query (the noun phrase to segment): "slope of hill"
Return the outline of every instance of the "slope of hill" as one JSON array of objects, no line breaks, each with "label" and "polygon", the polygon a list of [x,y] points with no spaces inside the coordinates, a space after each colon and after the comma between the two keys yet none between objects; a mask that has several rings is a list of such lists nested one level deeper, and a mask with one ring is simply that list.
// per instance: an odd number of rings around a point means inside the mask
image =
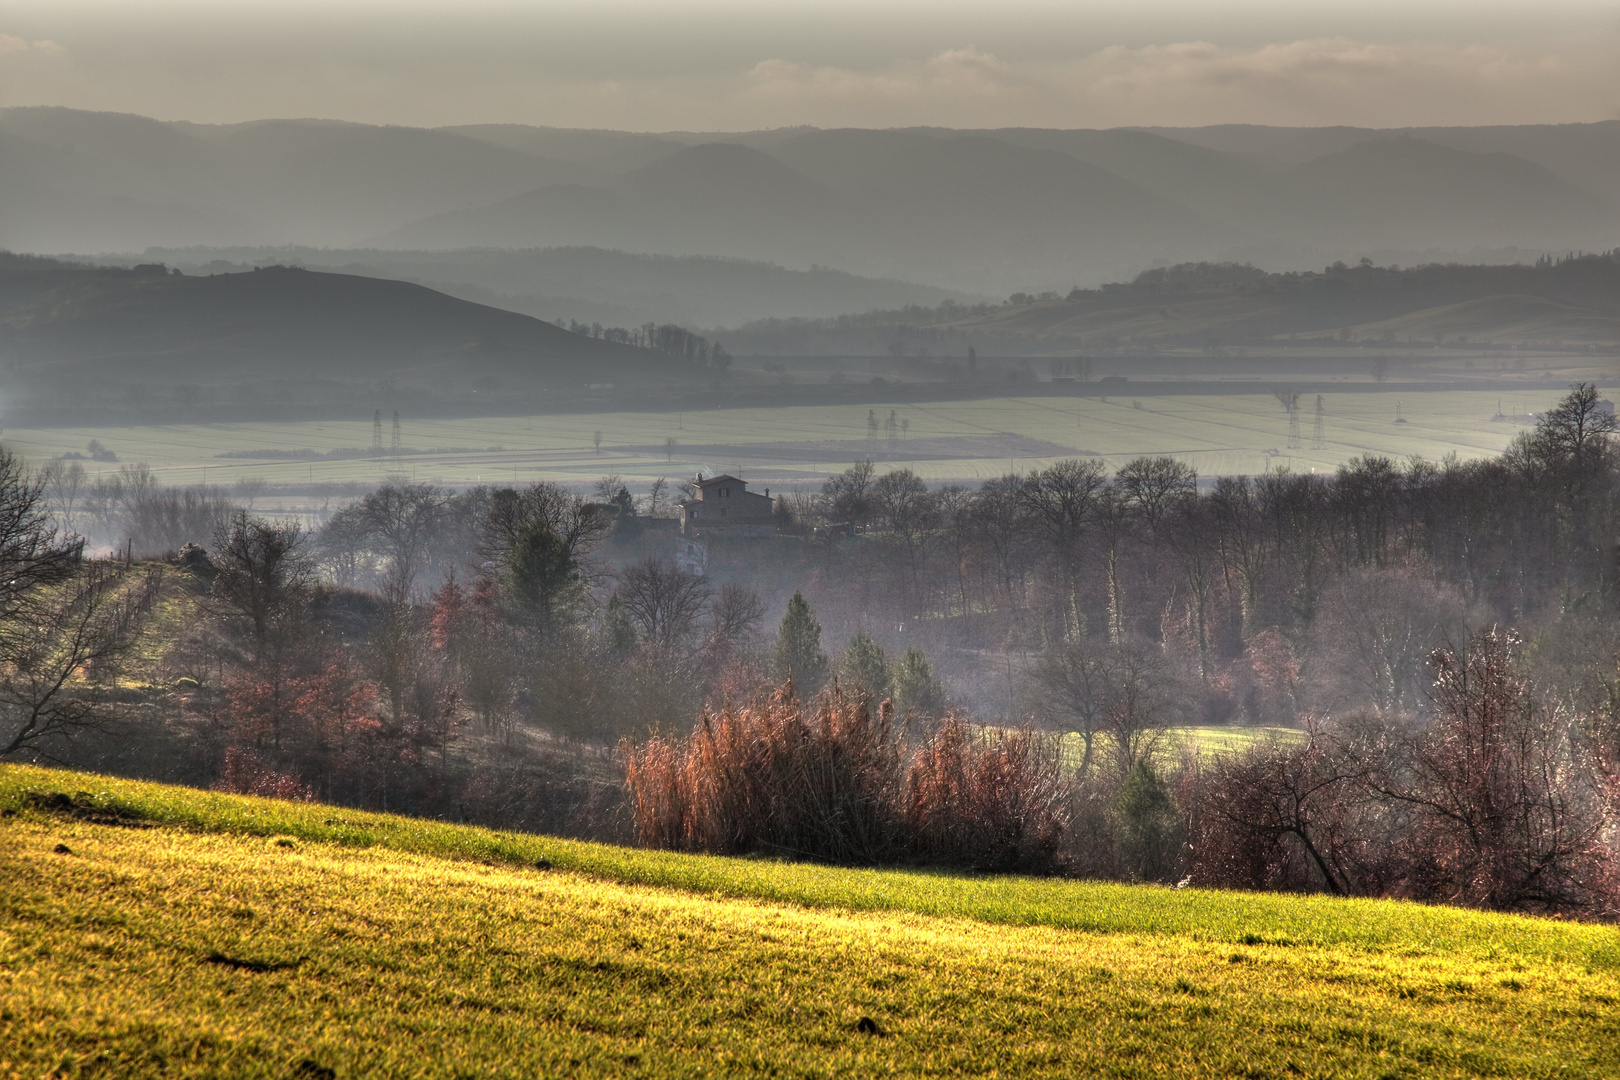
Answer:
[{"label": "slope of hill", "polygon": [[226,382],[274,376],[279,380],[366,380],[401,377],[464,379],[482,375],[571,383],[608,377],[652,376],[668,370],[647,351],[583,337],[532,318],[463,301],[409,283],[276,267],[251,272],[198,277],[167,273],[161,268],[22,267],[0,270],[0,336],[16,379],[59,384],[65,379],[167,380]]},{"label": "slope of hill", "polygon": [[637,852],[300,804],[226,796],[18,766],[0,766],[0,909],[5,911],[0,1063],[9,1072],[335,1076],[602,1073],[659,1076],[768,1071],[792,1075],[916,1073],[1038,1075],[1596,1075],[1613,1066],[1616,1050],[1607,1007],[1620,993],[1612,929],[1389,903],[827,868]]},{"label": "slope of hill", "polygon": [[1358,338],[1380,340],[1389,336],[1401,341],[1456,340],[1463,338],[1480,344],[1562,343],[1611,345],[1620,341],[1620,312],[1608,312],[1562,304],[1541,297],[1517,295],[1487,297],[1420,310],[1391,319],[1353,326],[1350,332]]},{"label": "slope of hill", "polygon": [[1343,151],[1306,162],[1286,174],[1297,218],[1290,223],[1299,235],[1312,236],[1318,242],[1331,235],[1357,234],[1368,247],[1400,243],[1428,245],[1443,243],[1448,236],[1470,235],[1481,245],[1527,245],[1537,241],[1576,244],[1590,241],[1589,223],[1602,220],[1614,225],[1614,205],[1565,181],[1540,166],[1509,154],[1464,152],[1416,138],[1381,138],[1357,144]]},{"label": "slope of hill", "polygon": [[222,126],[163,123],[136,116],[55,108],[0,109],[0,132],[29,141],[10,146],[0,168],[27,170],[38,160],[106,199],[131,199],[214,221],[208,234],[178,232],[166,219],[133,213],[113,232],[79,222],[77,202],[41,206],[28,218],[13,212],[10,189],[0,189],[0,245],[29,250],[96,252],[180,243],[346,242],[432,213],[512,196],[539,186],[594,178],[594,169],[549,159],[452,132],[315,121],[268,121]]},{"label": "slope of hill", "polygon": [[1144,272],[1128,283],[973,308],[956,306],[877,312],[831,320],[757,324],[729,332],[727,340],[741,352],[826,355],[855,351],[875,354],[913,340],[936,355],[962,356],[970,346],[985,354],[1071,354],[1081,350],[1264,345],[1304,339],[1435,343],[1438,339],[1503,343],[1620,346],[1620,252],[1548,261],[1538,265],[1382,267],[1337,265],[1320,272],[1270,274],[1252,267],[1229,264],[1192,264]]},{"label": "slope of hill", "polygon": [[697,256],[654,256],[592,247],[438,250],[278,248],[149,249],[144,255],[101,258],[97,263],[123,265],[159,261],[191,273],[227,272],[280,263],[336,272],[411,281],[469,300],[550,320],[560,319],[635,327],[648,322],[675,322],[692,328],[737,325],[760,318],[829,317],[851,311],[985,299],[897,280],[867,278],[825,268],[794,270],[760,262]]}]

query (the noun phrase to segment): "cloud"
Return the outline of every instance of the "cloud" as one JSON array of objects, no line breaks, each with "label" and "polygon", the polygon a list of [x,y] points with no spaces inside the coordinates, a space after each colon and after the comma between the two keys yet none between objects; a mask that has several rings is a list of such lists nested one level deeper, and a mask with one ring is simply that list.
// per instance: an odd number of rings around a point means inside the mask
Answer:
[{"label": "cloud", "polygon": [[968,99],[1001,99],[1027,91],[1028,85],[994,55],[970,47],[944,51],[921,62],[902,60],[881,71],[860,71],[829,66],[814,66],[777,59],[763,60],[750,70],[741,97],[752,102],[798,102],[817,107],[833,103],[868,105],[878,102],[915,104],[946,100],[959,102]]},{"label": "cloud", "polygon": [[38,40],[32,41],[19,37],[4,34],[0,34],[0,57],[36,57],[50,59],[58,59],[66,56],[66,50],[52,40]]},{"label": "cloud", "polygon": [[1558,55],[1516,55],[1498,48],[1428,44],[1387,45],[1334,38],[1275,43],[1248,50],[1224,49],[1202,41],[1136,49],[1108,48],[1081,61],[1062,79],[1074,94],[1105,110],[1139,114],[1179,113],[1185,123],[1225,122],[1241,117],[1256,123],[1387,123],[1398,110],[1412,123],[1482,122],[1486,115],[1522,121],[1556,103],[1563,114],[1585,97],[1586,111],[1599,110],[1602,78],[1592,78]]},{"label": "cloud", "polygon": [[751,115],[777,109],[780,123],[883,124],[1195,125],[1216,123],[1405,125],[1550,122],[1609,117],[1620,104],[1620,68],[1598,54],[1584,58],[1473,45],[1387,44],[1322,37],[1236,49],[1198,41],[1135,48],[1109,47],[1065,63],[1011,62],[975,48],[951,49],[922,60],[899,60],[878,69],[860,70],[771,59],[752,66],[733,102]]}]

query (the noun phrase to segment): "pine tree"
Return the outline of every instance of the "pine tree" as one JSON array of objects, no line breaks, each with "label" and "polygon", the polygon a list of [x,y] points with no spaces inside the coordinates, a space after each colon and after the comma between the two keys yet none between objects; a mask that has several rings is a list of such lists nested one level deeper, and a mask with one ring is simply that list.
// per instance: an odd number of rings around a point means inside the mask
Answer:
[{"label": "pine tree", "polygon": [[930,716],[940,716],[946,709],[945,689],[936,675],[925,653],[918,647],[910,646],[894,666],[892,700],[902,715],[912,713]]},{"label": "pine tree", "polygon": [[860,631],[852,637],[839,657],[836,668],[839,680],[849,688],[869,691],[878,700],[890,694],[891,680],[889,661],[882,648],[868,632]]},{"label": "pine tree", "polygon": [[826,679],[829,664],[828,658],[821,648],[821,627],[809,604],[798,591],[789,602],[781,624],[771,664],[773,677],[779,680],[793,679],[797,691],[805,697],[817,691]]}]

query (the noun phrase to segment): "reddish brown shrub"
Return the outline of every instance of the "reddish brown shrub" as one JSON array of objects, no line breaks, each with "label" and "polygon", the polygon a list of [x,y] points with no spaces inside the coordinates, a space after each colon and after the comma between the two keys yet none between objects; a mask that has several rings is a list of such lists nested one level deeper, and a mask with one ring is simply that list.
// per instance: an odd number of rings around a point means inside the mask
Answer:
[{"label": "reddish brown shrub", "polygon": [[975,730],[955,716],[944,719],[932,737],[913,755],[907,779],[905,816],[910,850],[927,862],[974,864],[986,869],[1050,872],[1058,868],[1068,817],[1069,790],[1061,774],[1060,748],[1054,737],[1028,729]]},{"label": "reddish brown shrub", "polygon": [[914,860],[1047,872],[1058,867],[1066,818],[1067,797],[1054,740],[1030,731],[976,731],[957,718],[949,719],[908,759],[888,701],[874,711],[868,698],[847,694],[836,685],[807,704],[796,699],[791,682],[750,704],[706,711],[694,731],[684,739],[653,738],[640,745],[622,745],[631,809],[638,841],[646,846],[725,853],[768,852],[835,862],[865,864]]}]

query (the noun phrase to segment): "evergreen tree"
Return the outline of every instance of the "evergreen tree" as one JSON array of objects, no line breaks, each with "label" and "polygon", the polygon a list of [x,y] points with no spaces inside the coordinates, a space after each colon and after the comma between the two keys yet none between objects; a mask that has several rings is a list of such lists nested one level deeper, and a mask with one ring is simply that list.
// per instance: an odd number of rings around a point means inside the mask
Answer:
[{"label": "evergreen tree", "polygon": [[828,676],[829,660],[821,648],[821,627],[809,604],[798,591],[789,602],[779,629],[778,640],[772,656],[772,676],[779,680],[793,679],[800,695],[810,695],[817,691]]},{"label": "evergreen tree", "polygon": [[881,647],[869,633],[861,630],[851,638],[838,659],[836,670],[840,682],[850,688],[868,691],[877,699],[886,698],[890,693],[892,682],[888,658]]},{"label": "evergreen tree", "polygon": [[1123,784],[1116,799],[1116,807],[1124,826],[1125,849],[1123,853],[1130,877],[1141,880],[1162,880],[1175,868],[1179,820],[1168,787],[1146,760],[1138,760]]},{"label": "evergreen tree", "polygon": [[943,684],[937,677],[925,653],[918,647],[910,646],[894,666],[892,700],[901,714],[916,713],[929,716],[940,716],[947,707]]},{"label": "evergreen tree", "polygon": [[609,598],[603,618],[603,636],[611,652],[620,659],[626,658],[633,652],[637,642],[637,632],[621,596],[616,592]]}]

